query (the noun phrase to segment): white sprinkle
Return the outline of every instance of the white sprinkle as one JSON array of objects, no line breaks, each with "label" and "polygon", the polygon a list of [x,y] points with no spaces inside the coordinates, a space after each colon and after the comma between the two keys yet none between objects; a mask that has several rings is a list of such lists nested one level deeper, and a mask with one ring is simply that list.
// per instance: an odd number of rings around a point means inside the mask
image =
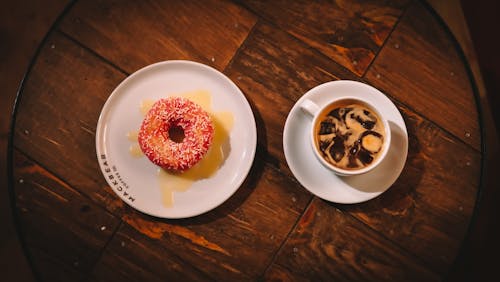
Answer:
[{"label": "white sprinkle", "polygon": [[380,79],[381,75],[379,74],[377,74],[376,77],[378,79]]},{"label": "white sprinkle", "polygon": [[49,47],[52,49],[55,49],[55,44],[53,44]]},{"label": "white sprinkle", "polygon": [[234,25],[235,28],[238,28],[239,26],[238,22],[237,24],[236,22]]},{"label": "white sprinkle", "polygon": [[469,162],[468,160],[466,163],[466,166],[470,166],[471,164],[470,160]]},{"label": "white sprinkle", "polygon": [[215,57],[212,57],[211,60],[213,62],[215,62]]},{"label": "white sprinkle", "polygon": [[292,202],[296,202],[298,200],[294,197],[292,197]]},{"label": "white sprinkle", "polygon": [[455,75],[453,71],[449,73],[451,74],[449,75],[454,76]]},{"label": "white sprinkle", "polygon": [[465,135],[465,137],[471,137],[471,134],[468,132],[466,132]]},{"label": "white sprinkle", "polygon": [[121,247],[125,247],[125,242],[123,241],[121,241]]},{"label": "white sprinkle", "polygon": [[106,229],[106,225],[105,227],[104,225],[100,227],[101,232],[102,231],[105,231]]},{"label": "white sprinkle", "polygon": [[397,49],[399,49],[399,47],[400,47],[398,43],[397,43],[393,46]]},{"label": "white sprinkle", "polygon": [[319,218],[321,216],[321,212],[317,212],[316,214]]},{"label": "white sprinkle", "polygon": [[24,130],[24,133],[25,135],[29,135],[29,131],[28,130]]},{"label": "white sprinkle", "polygon": [[240,80],[243,78],[240,76],[238,76],[237,79]]},{"label": "white sprinkle", "polygon": [[294,253],[297,253],[298,252],[298,248],[296,247],[294,247],[293,250]]},{"label": "white sprinkle", "polygon": [[272,240],[274,240],[275,236],[274,238],[274,235],[270,235],[269,239],[270,238]]},{"label": "white sprinkle", "polygon": [[359,63],[355,60],[351,63],[353,63],[353,65],[357,65]]},{"label": "white sprinkle", "polygon": [[22,183],[20,184],[24,183],[24,179],[19,179],[19,183]]}]

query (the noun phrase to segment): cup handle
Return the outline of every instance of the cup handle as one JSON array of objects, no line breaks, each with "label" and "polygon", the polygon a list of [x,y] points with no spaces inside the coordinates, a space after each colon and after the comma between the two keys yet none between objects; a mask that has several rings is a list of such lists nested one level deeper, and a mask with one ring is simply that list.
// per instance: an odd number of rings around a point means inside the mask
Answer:
[{"label": "cup handle", "polygon": [[315,103],[310,100],[306,99],[301,103],[300,107],[302,111],[306,114],[310,115],[310,116],[314,117],[317,112],[318,112],[319,108],[319,106]]}]

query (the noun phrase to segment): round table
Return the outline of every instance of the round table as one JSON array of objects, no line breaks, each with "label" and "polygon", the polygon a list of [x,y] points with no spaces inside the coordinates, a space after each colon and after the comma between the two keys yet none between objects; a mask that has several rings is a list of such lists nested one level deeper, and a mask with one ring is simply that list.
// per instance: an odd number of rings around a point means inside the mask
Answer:
[{"label": "round table", "polygon": [[[445,277],[458,254],[467,234],[479,192],[483,155],[479,109],[468,67],[456,42],[447,29],[426,4],[416,1],[352,1],[333,3],[298,1],[152,1],[78,1],[67,8],[42,43],[22,85],[15,108],[9,154],[10,176],[17,223],[25,249],[37,276],[43,280],[164,281],[168,279],[209,280],[349,280],[420,281],[439,280]],[[121,200],[105,180],[96,157],[95,134],[100,112],[109,95],[128,76],[144,66],[167,60],[191,60],[213,67],[226,75],[239,87],[250,104],[257,127],[256,155],[249,173],[235,194],[217,208],[195,217],[175,220],[153,217],[138,211]],[[283,131],[286,119],[295,102],[310,89],[320,84],[341,79],[362,81],[383,91],[396,106],[405,121],[409,144],[407,161],[398,179],[386,192],[371,200],[355,204],[332,203],[314,196],[297,181],[287,164],[283,150]]]}]

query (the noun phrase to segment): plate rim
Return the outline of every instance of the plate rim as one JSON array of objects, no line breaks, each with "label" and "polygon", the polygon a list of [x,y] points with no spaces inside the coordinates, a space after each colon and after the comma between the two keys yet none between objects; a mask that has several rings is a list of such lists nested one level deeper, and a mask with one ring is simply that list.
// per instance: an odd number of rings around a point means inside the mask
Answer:
[{"label": "plate rim", "polygon": [[[340,80],[329,81],[318,85],[305,92],[295,103],[292,107],[286,119],[283,131],[283,148],[285,159],[290,170],[298,182],[308,191],[314,195],[324,200],[335,203],[344,204],[353,204],[365,202],[375,198],[379,196],[385,192],[394,184],[401,174],[407,162],[409,146],[409,138],[406,124],[399,110],[386,94],[368,83],[352,80],[344,80],[340,79]],[[389,105],[394,109],[403,126],[404,138],[406,150],[404,153],[404,160],[399,171],[395,176],[395,181],[382,191],[370,193],[370,196],[359,200],[347,201],[335,200],[331,197],[325,197],[309,187],[311,185],[305,185],[304,179],[297,177],[296,167],[290,164],[290,153],[286,153],[292,149],[288,149],[287,138],[290,133],[292,115],[296,115],[299,111],[299,102],[313,95],[320,95],[314,93],[322,88],[335,87],[342,84],[352,84],[358,86],[371,88],[372,92],[373,91]],[[348,176],[350,177],[359,178],[363,177],[363,175],[359,175],[355,176]],[[334,178],[342,178],[339,176],[332,173]],[[356,96],[356,94],[351,93],[350,95]]]},{"label": "plate rim", "polygon": [[[135,71],[129,75],[118,84],[107,98],[100,112],[96,127],[95,145],[97,161],[103,177],[113,192],[122,201],[133,208],[143,213],[160,218],[173,219],[177,219],[194,217],[208,212],[218,207],[228,200],[241,186],[249,174],[254,162],[255,158],[257,143],[257,131],[255,117],[251,106],[246,96],[236,84],[230,78],[220,71],[212,67],[199,62],[188,60],[166,60],[147,65]],[[241,105],[248,116],[250,134],[247,148],[248,159],[238,166],[241,175],[234,183],[234,188],[223,197],[216,204],[207,206],[206,208],[199,209],[192,212],[187,212],[181,215],[171,215],[152,212],[145,209],[140,206],[134,205],[124,199],[124,196],[119,193],[114,189],[110,179],[106,178],[105,168],[101,160],[101,155],[106,152],[105,131],[106,118],[112,110],[114,100],[118,99],[123,88],[128,86],[138,76],[154,68],[164,67],[169,65],[173,65],[188,66],[205,70],[217,76],[218,79],[222,79],[230,85],[234,94],[238,94]]]}]

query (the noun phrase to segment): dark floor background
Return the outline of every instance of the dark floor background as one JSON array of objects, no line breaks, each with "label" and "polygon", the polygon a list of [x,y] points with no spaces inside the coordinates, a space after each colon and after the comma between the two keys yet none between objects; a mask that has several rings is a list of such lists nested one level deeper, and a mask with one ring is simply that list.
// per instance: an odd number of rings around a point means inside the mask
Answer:
[{"label": "dark floor background", "polygon": [[1,1],[0,10],[0,112],[0,269],[1,281],[33,281],[33,276],[21,248],[13,222],[10,201],[7,186],[6,152],[7,148],[8,132],[10,125],[12,108],[19,85],[38,46],[54,21],[64,8],[68,0],[18,0],[14,1]]},{"label": "dark floor background", "polygon": [[[428,0],[429,3],[445,21],[460,43],[476,77],[484,112],[490,116],[485,125],[488,130],[486,140],[488,151],[482,194],[468,238],[458,259],[447,281],[500,281],[497,270],[500,259],[500,171],[498,163],[500,163],[499,142],[496,132],[500,132],[500,49],[498,28],[500,24],[500,5],[497,1],[445,0]],[[38,46],[54,21],[70,0],[17,0],[15,1],[3,1],[0,10],[0,187],[0,261],[1,281],[33,281],[33,277],[21,247],[13,221],[7,185],[7,143],[13,103],[20,83]]]}]

